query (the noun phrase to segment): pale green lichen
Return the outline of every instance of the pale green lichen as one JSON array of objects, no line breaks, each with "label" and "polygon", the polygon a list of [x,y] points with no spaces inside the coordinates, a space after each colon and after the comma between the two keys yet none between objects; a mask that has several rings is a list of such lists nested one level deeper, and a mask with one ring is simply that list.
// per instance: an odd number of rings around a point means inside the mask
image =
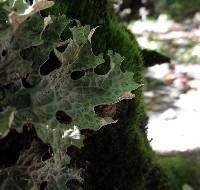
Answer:
[{"label": "pale green lichen", "polygon": [[[0,92],[1,96],[0,107],[0,117],[1,129],[1,133],[5,135],[5,131],[9,128],[14,128],[19,131],[22,131],[22,127],[26,124],[33,124],[39,137],[42,141],[50,144],[53,150],[54,154],[52,158],[38,166],[35,170],[36,174],[43,179],[28,179],[28,180],[50,181],[48,189],[64,189],[63,178],[70,179],[68,174],[66,165],[70,159],[64,154],[67,147],[73,144],[79,146],[82,144],[82,138],[79,130],[84,129],[99,129],[101,118],[95,112],[94,107],[103,104],[113,104],[119,101],[118,98],[123,96],[127,92],[137,89],[140,85],[134,81],[132,72],[122,72],[121,65],[124,58],[111,50],[107,51],[107,55],[109,64],[109,68],[107,72],[103,74],[98,74],[94,69],[105,62],[103,54],[96,55],[92,52],[91,39],[95,29],[90,30],[90,26],[81,26],[77,20],[76,25],[64,16],[48,16],[48,22],[39,14],[35,14],[29,19],[25,20],[15,27],[16,31],[12,29],[13,23],[7,27],[6,21],[2,24],[11,30],[1,40],[2,51],[0,59]],[[41,68],[49,70],[45,64],[52,59],[51,54],[60,65],[46,73],[42,75]],[[9,185],[14,178],[3,182],[2,189],[6,190],[11,188]],[[71,38],[61,39],[61,36],[66,30],[71,31]],[[1,8],[5,13],[5,19],[9,18],[5,8],[6,2]],[[83,72],[76,79],[71,76],[75,73]],[[21,155],[18,161],[23,161],[28,153]],[[18,184],[13,182],[15,189],[23,188]],[[23,166],[23,163],[16,163],[19,167]],[[18,0],[17,8],[22,1]],[[33,188],[26,185],[26,189]],[[1,31],[6,32],[7,30],[2,29]],[[25,85],[24,80],[29,84]],[[19,168],[16,170],[22,172]],[[15,171],[11,169],[11,173]],[[60,179],[62,183],[58,183]],[[57,185],[62,184],[62,187]],[[38,164],[33,161],[34,164]]]}]

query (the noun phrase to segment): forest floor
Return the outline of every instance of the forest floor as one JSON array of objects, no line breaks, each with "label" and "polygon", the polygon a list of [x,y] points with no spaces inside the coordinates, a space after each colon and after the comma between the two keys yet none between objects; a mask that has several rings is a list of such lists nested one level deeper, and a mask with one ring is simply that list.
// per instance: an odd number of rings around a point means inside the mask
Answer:
[{"label": "forest floor", "polygon": [[149,113],[148,137],[154,150],[160,152],[183,151],[189,151],[200,148],[200,140],[199,136],[200,132],[200,103],[199,99],[200,95],[200,44],[200,13],[197,13],[194,17],[185,20],[181,23],[178,23],[170,19],[165,15],[161,15],[157,20],[146,20],[133,22],[128,25],[128,27],[137,37],[137,39],[141,47],[158,51],[171,58],[171,62],[160,65],[156,65],[146,70],[146,74],[145,95]]}]

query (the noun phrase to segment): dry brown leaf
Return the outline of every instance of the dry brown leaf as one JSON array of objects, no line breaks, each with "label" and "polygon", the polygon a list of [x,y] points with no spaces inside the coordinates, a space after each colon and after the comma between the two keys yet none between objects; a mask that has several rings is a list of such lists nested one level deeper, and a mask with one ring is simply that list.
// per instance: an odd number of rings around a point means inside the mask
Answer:
[{"label": "dry brown leaf", "polygon": [[49,24],[53,23],[52,19],[50,15],[47,16],[49,17],[45,17],[44,20],[44,29],[42,30],[46,30],[45,29]]},{"label": "dry brown leaf", "polygon": [[10,129],[14,120],[15,113],[16,112],[12,111],[9,117],[9,121],[8,126]]},{"label": "dry brown leaf", "polygon": [[[130,92],[126,92],[123,96],[119,97],[118,99],[115,103],[111,104],[100,105],[95,107],[95,111],[98,116],[103,117],[112,117],[112,118],[116,115],[118,108],[118,103],[123,100],[133,99],[135,96],[136,95]],[[102,120],[101,123],[103,122]]]},{"label": "dry brown leaf", "polygon": [[115,120],[111,122],[107,122],[106,120],[102,118],[99,123],[100,127],[102,127],[106,125],[111,124],[117,123],[118,120]]},{"label": "dry brown leaf", "polygon": [[136,95],[130,92],[126,92],[126,93],[118,98],[118,102],[123,100],[126,99],[133,99],[135,96]]},{"label": "dry brown leaf", "polygon": [[18,14],[18,13],[14,11],[9,15],[10,23],[11,23],[13,32],[15,32],[19,26],[21,24],[28,18],[36,13],[40,11],[48,8],[54,5],[54,2],[53,1],[43,0],[39,0],[37,1],[27,9],[25,11],[23,14]]},{"label": "dry brown leaf", "polygon": [[0,132],[0,139],[2,139],[7,136],[10,131],[12,124],[14,120],[15,113],[16,112],[12,111],[9,116],[8,124],[8,128],[7,128],[2,135]]},{"label": "dry brown leaf", "polygon": [[40,38],[47,27],[49,25],[53,23],[52,19],[50,15],[47,16],[49,17],[45,17],[44,20],[44,26],[42,31],[40,35]]},{"label": "dry brown leaf", "polygon": [[95,31],[98,27],[98,26],[94,28],[90,31],[90,32],[88,36],[88,40],[90,43],[91,45],[91,39]]},{"label": "dry brown leaf", "polygon": [[95,107],[95,111],[98,116],[103,117],[107,116],[108,117],[113,117],[116,113],[117,109],[117,105],[115,104],[111,104],[109,105],[100,105]]}]

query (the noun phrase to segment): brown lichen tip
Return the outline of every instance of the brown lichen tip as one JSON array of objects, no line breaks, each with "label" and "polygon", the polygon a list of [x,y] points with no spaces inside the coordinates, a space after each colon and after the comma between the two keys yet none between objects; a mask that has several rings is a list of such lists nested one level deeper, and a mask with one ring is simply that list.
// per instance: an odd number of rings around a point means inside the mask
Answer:
[{"label": "brown lichen tip", "polygon": [[[95,107],[95,111],[98,116],[103,117],[109,117],[113,118],[116,115],[118,107],[118,103],[122,101],[122,100],[126,100],[133,99],[135,96],[136,95],[130,92],[126,92],[126,93],[118,98],[117,101],[111,104],[101,105]],[[106,121],[104,118],[102,118],[99,123],[100,127],[102,127],[109,124],[115,123],[119,120]]]},{"label": "brown lichen tip", "polygon": [[119,97],[117,102],[119,102],[126,99],[133,99],[135,96],[136,95],[130,92],[125,92],[124,95],[123,95]]},{"label": "brown lichen tip", "polygon": [[102,118],[99,123],[100,127],[100,128],[107,125],[117,123],[118,120],[114,120],[109,122]]}]

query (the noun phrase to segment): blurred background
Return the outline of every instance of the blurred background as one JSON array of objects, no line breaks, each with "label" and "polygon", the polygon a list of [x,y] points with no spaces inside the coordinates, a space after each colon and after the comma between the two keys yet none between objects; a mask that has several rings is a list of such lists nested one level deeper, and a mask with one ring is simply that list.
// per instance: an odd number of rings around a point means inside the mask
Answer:
[{"label": "blurred background", "polygon": [[143,49],[154,50],[170,58],[170,61],[165,61],[161,64],[156,64],[145,69],[145,96],[149,116],[148,133],[148,137],[154,150],[160,154],[176,154],[190,158],[198,162],[200,161],[200,100],[200,43],[200,0],[122,0],[114,0],[113,6],[120,21],[137,37],[137,41]]}]

